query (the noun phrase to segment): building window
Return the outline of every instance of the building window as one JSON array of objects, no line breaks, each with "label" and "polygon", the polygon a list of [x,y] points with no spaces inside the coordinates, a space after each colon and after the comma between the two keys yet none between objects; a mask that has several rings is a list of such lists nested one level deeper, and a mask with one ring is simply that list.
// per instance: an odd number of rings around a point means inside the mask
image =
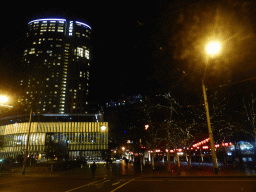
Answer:
[{"label": "building window", "polygon": [[63,27],[58,27],[57,33],[58,32],[63,32]]},{"label": "building window", "polygon": [[85,56],[89,61],[89,50],[85,50]]},{"label": "building window", "polygon": [[77,56],[83,57],[83,48],[77,47]]}]

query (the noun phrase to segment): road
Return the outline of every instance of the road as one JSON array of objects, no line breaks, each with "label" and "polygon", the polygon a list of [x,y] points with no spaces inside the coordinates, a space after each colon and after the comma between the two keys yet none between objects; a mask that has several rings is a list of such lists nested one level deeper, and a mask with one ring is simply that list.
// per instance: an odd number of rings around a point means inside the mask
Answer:
[{"label": "road", "polygon": [[[20,170],[16,173],[0,173],[0,192],[16,192],[23,191],[28,192],[32,191],[41,192],[51,191],[58,192],[78,192],[85,191],[96,192],[100,191],[113,192],[126,192],[145,191],[149,192],[154,191],[176,191],[180,192],[185,191],[190,191],[225,192],[237,192],[241,191],[252,192],[256,192],[256,177],[248,177],[244,174],[232,175],[224,175],[225,171],[220,172],[220,176],[215,177],[210,174],[212,171],[211,166],[208,171],[205,166],[202,170],[196,169],[196,173],[200,172],[196,177],[189,175],[178,176],[174,173],[167,173],[161,170],[152,173],[141,173],[135,166],[133,170],[131,165],[127,166],[124,164],[113,165],[113,169],[106,169],[106,165],[98,166],[97,169],[95,178],[93,179],[89,168],[78,168],[63,172],[56,172],[51,175],[50,172],[44,172],[37,169],[29,170],[29,168],[26,175],[22,176]],[[40,171],[37,173],[33,172]],[[204,173],[202,176],[201,172]]]},{"label": "road", "polygon": [[239,192],[237,191],[256,192],[256,182],[255,178],[186,178],[154,178],[132,177],[106,178],[99,178],[88,180],[82,178],[62,177],[25,177],[22,178],[6,181],[4,183],[0,182],[0,192],[14,192],[25,191],[27,192],[32,191],[43,192],[47,191],[64,192],[80,192],[84,191],[97,192],[101,191],[118,192],[124,192],[145,191],[149,192],[162,191],[175,191],[179,192],[186,191],[194,191],[198,192],[202,191],[213,192],[219,191],[217,192]]}]

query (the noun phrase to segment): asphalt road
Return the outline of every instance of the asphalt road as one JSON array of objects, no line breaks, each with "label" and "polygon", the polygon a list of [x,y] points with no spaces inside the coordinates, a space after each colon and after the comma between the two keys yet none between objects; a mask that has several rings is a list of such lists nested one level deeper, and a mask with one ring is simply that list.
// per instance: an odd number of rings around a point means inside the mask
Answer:
[{"label": "asphalt road", "polygon": [[213,176],[213,172],[212,167],[208,167],[208,165],[199,165],[194,168],[195,174],[192,170],[192,175],[189,175],[189,171],[184,169],[183,171],[187,171],[185,175],[177,176],[176,172],[167,173],[162,170],[157,170],[152,173],[146,170],[141,173],[140,170],[140,166],[131,166],[130,163],[127,167],[123,162],[119,164],[113,164],[113,169],[107,169],[105,165],[98,165],[95,178],[93,178],[89,167],[77,168],[61,172],[55,172],[51,175],[49,169],[41,169],[41,167],[28,168],[25,175],[21,175],[21,169],[17,169],[16,172],[0,172],[0,192],[42,192],[46,192],[50,191],[57,192],[78,192],[85,191],[96,192],[101,191],[112,192],[117,191],[128,192],[144,191],[148,192],[155,191],[169,191],[180,192],[184,191],[189,192],[195,191],[220,192],[229,192],[227,191],[236,192],[242,191],[251,192],[256,192],[256,177],[248,177],[246,172],[242,173],[238,173],[228,169],[221,169],[218,177]]},{"label": "asphalt road", "polygon": [[54,191],[59,192],[80,192],[85,191],[96,192],[100,191],[119,192],[124,192],[145,191],[149,192],[164,191],[172,191],[176,192],[189,191],[189,192],[194,191],[198,192],[202,191],[212,192],[210,191],[219,192],[240,192],[238,191],[255,192],[256,190],[256,178],[151,178],[127,176],[112,178],[104,178],[104,176],[99,176],[93,179],[84,178],[80,178],[76,176],[70,177],[52,176],[54,177],[14,177],[6,178],[0,181],[0,192],[17,192],[22,191],[31,192],[29,191],[38,192]]}]

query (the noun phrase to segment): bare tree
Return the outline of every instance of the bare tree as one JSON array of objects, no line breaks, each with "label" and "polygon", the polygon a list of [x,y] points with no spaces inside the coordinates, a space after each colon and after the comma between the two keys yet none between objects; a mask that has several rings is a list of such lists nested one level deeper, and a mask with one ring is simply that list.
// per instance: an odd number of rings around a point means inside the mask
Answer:
[{"label": "bare tree", "polygon": [[255,107],[256,101],[255,103],[256,99],[255,97],[252,93],[251,96],[247,102],[246,103],[245,98],[243,98],[243,102],[246,116],[247,119],[245,120],[248,121],[252,128],[252,130],[250,130],[251,135],[254,137],[255,141],[254,146],[255,144],[255,149],[256,147],[256,116],[255,109],[254,109],[256,106]]}]

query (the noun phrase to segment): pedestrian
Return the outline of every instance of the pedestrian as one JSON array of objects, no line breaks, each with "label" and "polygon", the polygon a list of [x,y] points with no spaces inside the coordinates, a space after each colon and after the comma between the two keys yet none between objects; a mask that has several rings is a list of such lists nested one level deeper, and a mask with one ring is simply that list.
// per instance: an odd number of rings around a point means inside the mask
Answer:
[{"label": "pedestrian", "polygon": [[94,161],[91,167],[92,177],[94,178],[95,177],[96,165]]}]

